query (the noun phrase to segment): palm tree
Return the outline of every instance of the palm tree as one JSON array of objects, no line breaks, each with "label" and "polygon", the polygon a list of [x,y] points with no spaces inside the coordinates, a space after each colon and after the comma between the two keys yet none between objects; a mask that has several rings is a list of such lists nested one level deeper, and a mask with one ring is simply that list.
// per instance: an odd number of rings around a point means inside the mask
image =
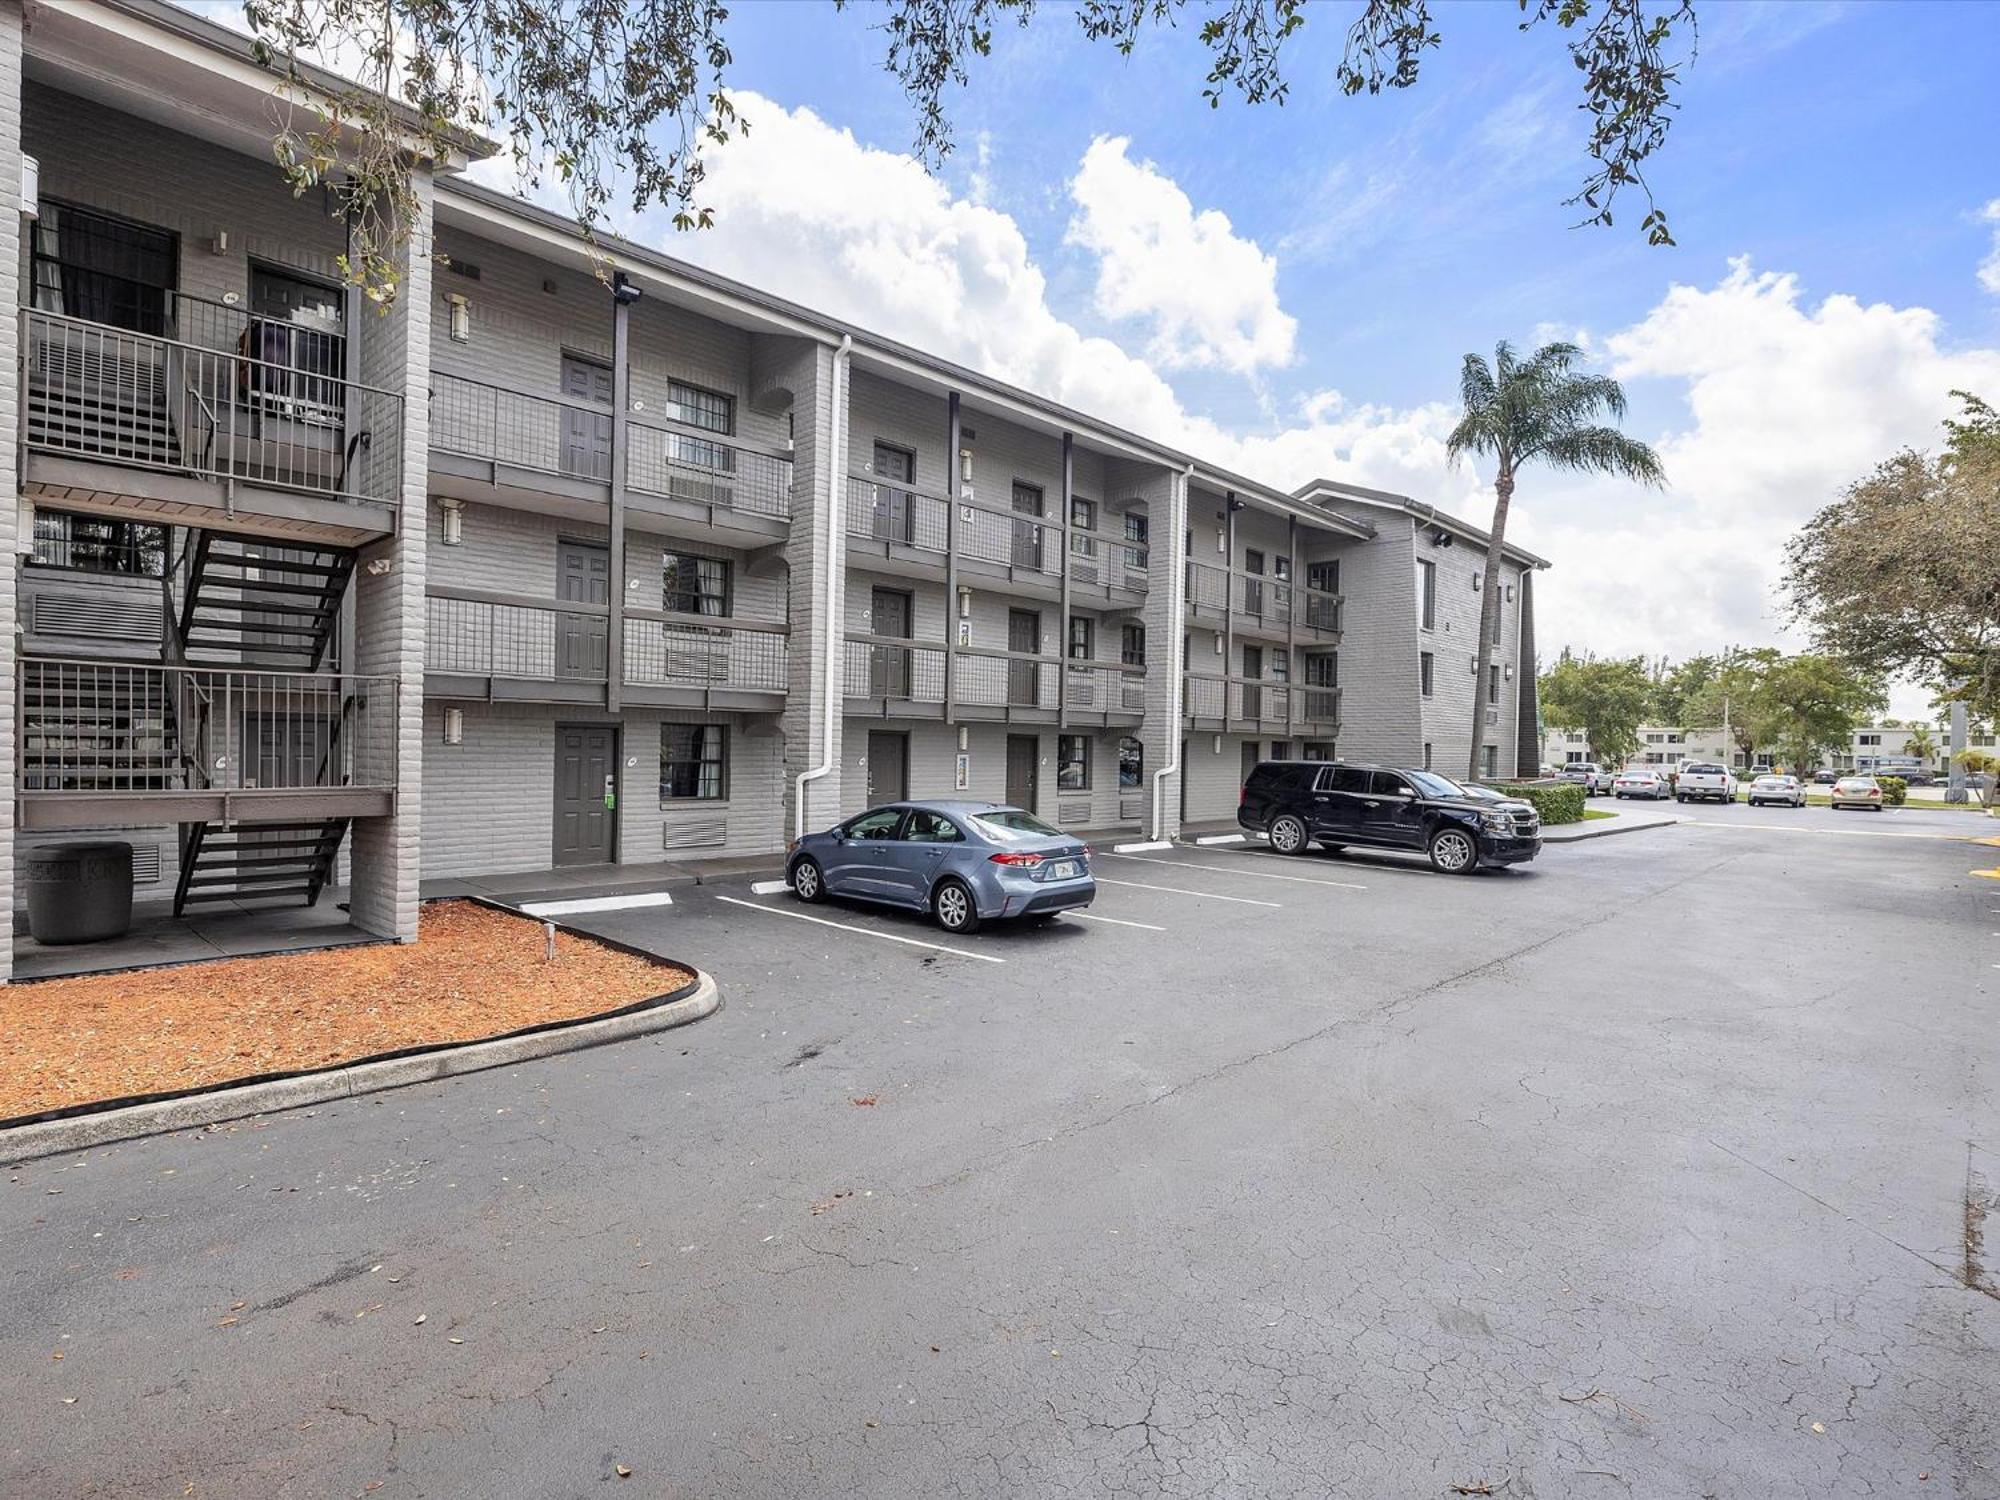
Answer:
[{"label": "palm tree", "polygon": [[1903,753],[1918,758],[1928,766],[1934,755],[1936,747],[1931,729],[1927,726],[1919,724],[1912,727],[1903,747]]},{"label": "palm tree", "polygon": [[[1535,460],[1560,470],[1615,475],[1654,485],[1664,484],[1664,469],[1652,448],[1602,421],[1623,419],[1627,404],[1621,385],[1612,378],[1572,369],[1583,355],[1577,346],[1562,341],[1544,345],[1524,362],[1504,340],[1497,345],[1492,366],[1479,354],[1466,355],[1461,373],[1462,416],[1448,439],[1448,454],[1454,460],[1467,453],[1492,456],[1496,462],[1495,503],[1483,579],[1481,620],[1476,661],[1482,669],[1489,660],[1498,636],[1501,567],[1507,518],[1519,468]],[[1475,670],[1471,744],[1468,757],[1468,778],[1477,779],[1486,671]]]}]

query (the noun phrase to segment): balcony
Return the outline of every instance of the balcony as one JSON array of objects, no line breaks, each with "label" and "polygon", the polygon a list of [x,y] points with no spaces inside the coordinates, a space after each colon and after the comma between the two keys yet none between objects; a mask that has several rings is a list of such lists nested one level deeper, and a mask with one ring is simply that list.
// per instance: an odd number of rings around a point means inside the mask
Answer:
[{"label": "balcony", "polygon": [[1084,662],[985,648],[960,648],[955,654],[955,692],[947,714],[946,648],[910,639],[857,634],[847,636],[843,668],[848,713],[889,718],[952,718],[1025,723],[1097,726],[1136,725],[1144,717],[1144,667]]},{"label": "balcony", "polygon": [[1143,595],[1150,589],[1149,548],[1143,544],[1127,542],[1073,530],[1069,535],[1069,574],[1075,598],[1078,590],[1092,591],[1102,590],[1106,597],[1115,602],[1119,593]]},{"label": "balcony", "polygon": [[391,677],[180,667],[32,657],[19,661],[17,686],[18,794],[21,827],[46,830],[188,822],[382,816],[393,810],[400,685]]},{"label": "balcony", "polygon": [[21,393],[27,494],[59,501],[65,509],[130,512],[197,526],[228,521],[236,530],[350,545],[392,532],[401,497],[402,400],[397,394],[341,378],[346,343],[338,334],[250,317],[233,308],[179,295],[166,334],[145,333],[35,309],[22,309]]},{"label": "balcony", "polygon": [[1339,723],[1339,688],[1294,684],[1286,682],[1188,673],[1185,678],[1184,715],[1189,728],[1214,732],[1297,734],[1330,738],[1337,734]]},{"label": "balcony", "polygon": [[[601,524],[606,520],[614,462],[612,413],[603,405],[529,394],[449,374],[433,373],[431,385],[431,463],[436,491],[471,501],[509,505]],[[791,512],[793,462],[789,453],[762,450],[669,419],[627,416],[623,473],[629,514],[645,517],[647,528],[671,534],[705,535],[738,547],[764,546],[784,535]]]},{"label": "balcony", "polygon": [[[531,599],[467,589],[433,588],[427,596],[426,691],[435,696],[489,700],[602,703],[608,680],[609,608],[572,601]],[[780,711],[788,690],[789,644],[786,626],[768,622],[627,608],[623,621],[622,697],[629,703],[748,712]]]},{"label": "balcony", "polygon": [[1251,574],[1232,573],[1220,566],[1191,561],[1187,565],[1187,609],[1194,618],[1211,617],[1219,622],[1227,614],[1234,632],[1290,640],[1295,630],[1333,639],[1340,634],[1342,595],[1295,585],[1290,580]]}]

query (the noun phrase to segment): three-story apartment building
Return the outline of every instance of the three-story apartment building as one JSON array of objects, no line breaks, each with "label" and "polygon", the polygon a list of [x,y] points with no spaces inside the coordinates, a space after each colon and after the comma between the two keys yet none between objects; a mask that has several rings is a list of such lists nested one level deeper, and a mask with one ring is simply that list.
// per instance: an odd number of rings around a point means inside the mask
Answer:
[{"label": "three-story apartment building", "polygon": [[[789,837],[884,799],[954,793],[1015,801],[1071,826],[1172,832],[1233,811],[1244,767],[1265,756],[1365,756],[1458,769],[1471,739],[1480,532],[1417,501],[1323,481],[1291,495],[815,311],[630,243],[584,241],[569,221],[462,179],[482,143],[416,169],[421,218],[398,298],[378,311],[341,284],[345,230],[328,195],[289,193],[269,161],[277,79],[237,35],[154,0],[0,3],[0,196],[10,202],[13,384],[0,435],[19,481],[0,593],[11,619],[0,733],[13,736],[0,871],[35,843],[102,829],[133,844],[140,889],[192,911],[211,901],[311,903],[345,883],[357,926],[409,939],[423,878],[781,851]],[[1531,555],[1508,552],[1507,624],[1477,728],[1494,776],[1533,762]]]}]

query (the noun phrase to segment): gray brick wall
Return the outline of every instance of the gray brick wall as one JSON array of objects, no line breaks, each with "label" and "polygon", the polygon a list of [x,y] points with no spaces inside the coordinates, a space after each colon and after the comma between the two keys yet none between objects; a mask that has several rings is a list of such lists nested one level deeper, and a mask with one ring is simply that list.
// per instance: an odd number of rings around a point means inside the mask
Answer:
[{"label": "gray brick wall", "polygon": [[[19,393],[14,375],[19,359],[19,321],[10,314],[20,301],[21,215],[11,211],[0,213],[0,306],[10,313],[0,334],[0,439],[0,474],[6,475],[8,495],[0,507],[0,642],[11,657],[18,638],[17,557]],[[22,75],[22,10],[12,1],[0,5],[0,204],[13,205],[19,202],[23,138]],[[0,913],[11,913],[15,886],[15,830],[16,674],[10,659],[0,669]],[[0,924],[0,983],[11,977],[13,957],[12,919]]]}]

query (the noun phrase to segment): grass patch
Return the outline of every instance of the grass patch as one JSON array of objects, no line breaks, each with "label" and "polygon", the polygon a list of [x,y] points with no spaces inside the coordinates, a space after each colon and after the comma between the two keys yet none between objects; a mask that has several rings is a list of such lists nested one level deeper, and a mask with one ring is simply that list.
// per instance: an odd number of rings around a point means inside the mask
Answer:
[{"label": "grass patch", "polygon": [[1586,808],[1581,815],[1583,820],[1594,820],[1615,818],[1619,815],[1615,812],[1593,808]]}]

